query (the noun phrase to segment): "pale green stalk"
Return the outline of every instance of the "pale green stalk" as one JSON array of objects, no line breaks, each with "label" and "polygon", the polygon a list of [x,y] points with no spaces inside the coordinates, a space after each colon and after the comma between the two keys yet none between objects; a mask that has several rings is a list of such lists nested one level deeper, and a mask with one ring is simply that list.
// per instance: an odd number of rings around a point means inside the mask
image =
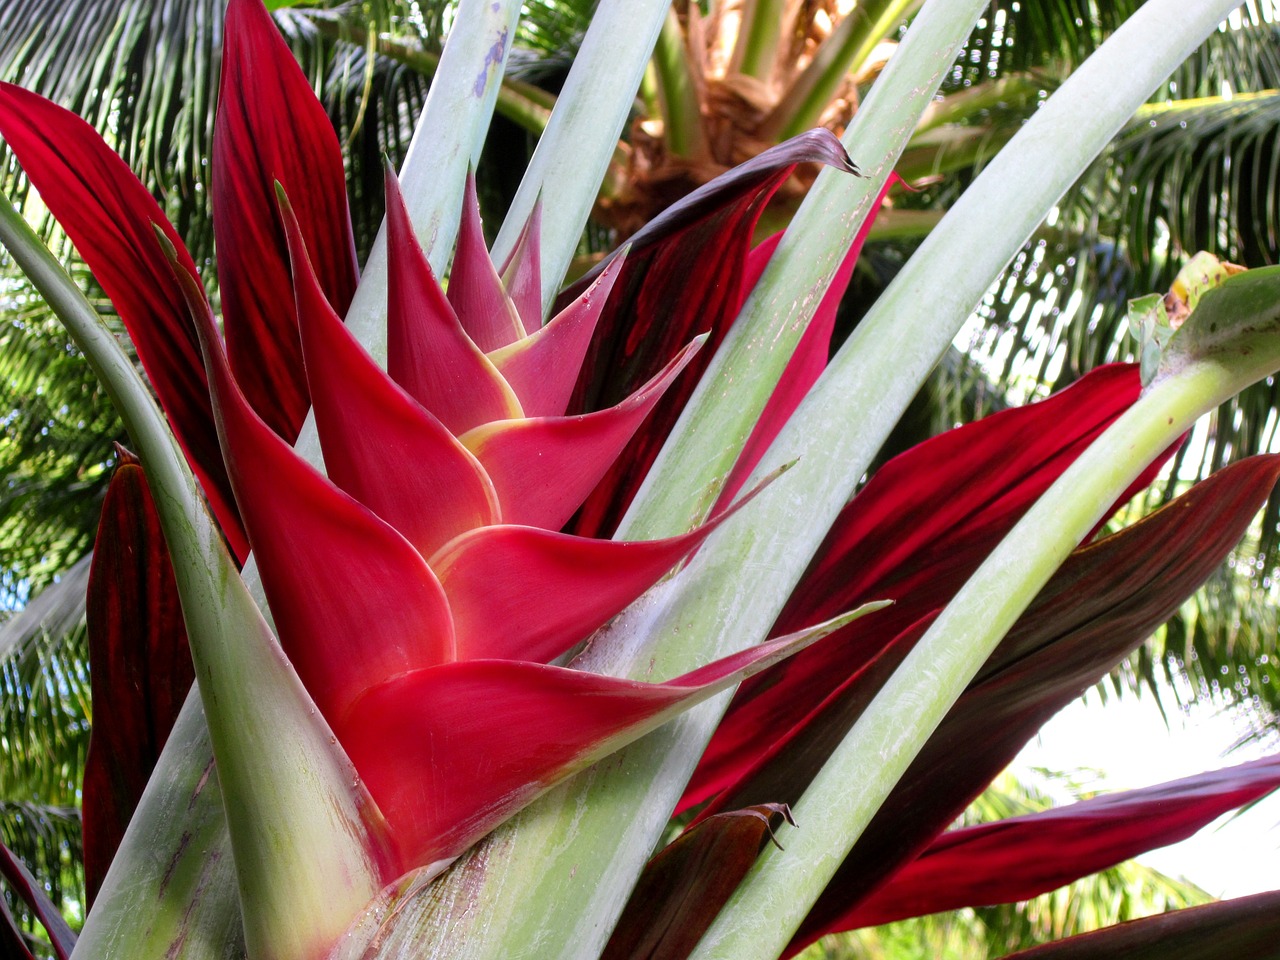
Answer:
[{"label": "pale green stalk", "polygon": [[[401,185],[417,236],[435,273],[442,276],[451,256],[458,227],[462,196],[459,185],[478,161],[499,92],[520,9],[520,0],[462,0],[400,173]],[[386,348],[387,257],[384,223],[366,264],[357,291],[346,317],[347,325],[374,356],[385,362]]]},{"label": "pale green stalk", "polygon": [[705,155],[707,148],[701,121],[700,105],[689,68],[689,55],[685,36],[674,8],[668,8],[664,24],[659,34],[651,61],[658,84],[658,92],[666,147],[672,154],[682,157],[693,157]]},{"label": "pale green stalk", "polygon": [[[0,239],[64,324],[111,397],[143,461],[171,555],[202,701],[208,718],[234,858],[249,958],[253,960],[307,960],[336,941],[384,886],[377,861],[380,819],[358,784],[354,769],[319,715],[241,581],[216,526],[203,505],[198,486],[149,390],[91,305],[5,197],[0,203]],[[101,922],[118,927],[123,918],[108,916]],[[199,758],[204,776],[211,774],[207,758]],[[211,825],[201,816],[202,832]]]},{"label": "pale green stalk", "polygon": [[1248,274],[1206,295],[1171,347],[1161,374],[1136,403],[1078,458],[1012,529],[949,604],[875,698],[794,808],[796,821],[804,826],[789,837],[786,849],[766,849],[692,955],[693,960],[765,960],[779,954],[908,766],[1001,639],[1061,564],[1143,470],[1201,417],[1252,383],[1280,369],[1280,267]]},{"label": "pale green stalk", "polygon": [[669,0],[601,0],[545,130],[493,246],[493,262],[501,264],[511,255],[536,202],[543,199],[541,238],[542,270],[542,302],[544,315],[554,299],[577,248],[600,184],[610,163],[669,6]]},{"label": "pale green stalk", "polygon": [[[723,696],[695,710],[554,791],[501,828],[437,885],[420,930],[422,952],[437,958],[483,958],[529,950],[529,955],[588,958],[597,956],[725,704]],[[820,298],[814,293],[827,285],[887,174],[986,0],[936,0],[922,12],[905,47],[920,55],[902,57],[879,79],[877,97],[886,110],[865,109],[852,135],[872,179],[858,180],[846,174],[822,175],[796,220],[797,230],[778,250],[769,271],[783,269],[797,295],[752,296],[741,320],[755,324],[757,332],[747,338],[732,335],[712,369],[725,369],[727,354],[743,365],[712,387],[727,406],[742,407],[736,419],[719,410],[726,435],[701,429],[694,459],[678,464],[691,445],[669,460],[661,488],[670,499],[648,496],[649,509],[627,521],[626,538],[639,539],[666,535],[701,520]],[[659,681],[759,640],[773,615],[728,623],[733,602],[710,594],[705,603],[689,602],[677,576],[627,611],[575,666],[592,671]],[[700,551],[698,561],[713,555],[724,561],[724,582],[742,581],[744,591],[758,587],[757,578],[785,568],[795,580],[807,559],[784,545],[781,556],[740,568],[726,551]],[[794,488],[785,475],[743,512],[754,515],[762,500],[789,499]],[[461,916],[449,915],[455,897],[465,897],[470,906]],[[673,598],[683,603],[680,614],[671,614]]]},{"label": "pale green stalk", "polygon": [[877,45],[895,30],[921,6],[923,0],[861,0],[822,45],[811,62],[791,86],[761,126],[761,135],[780,140],[790,138],[817,124],[844,79],[864,66]]},{"label": "pale green stalk", "polygon": [[748,0],[743,6],[743,18],[733,56],[732,66],[735,71],[760,80],[767,80],[772,72],[776,60],[781,32],[790,25],[782,23],[787,4],[785,0]]}]

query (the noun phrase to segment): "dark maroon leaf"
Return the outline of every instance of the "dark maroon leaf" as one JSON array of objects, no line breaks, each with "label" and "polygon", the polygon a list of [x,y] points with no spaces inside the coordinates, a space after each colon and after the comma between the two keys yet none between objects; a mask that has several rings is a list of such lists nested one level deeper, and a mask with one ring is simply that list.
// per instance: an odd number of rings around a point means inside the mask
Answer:
[{"label": "dark maroon leaf", "polygon": [[350,223],[340,146],[328,116],[260,0],[231,0],[227,7],[225,43],[213,151],[213,211],[227,350],[232,369],[252,406],[276,433],[292,444],[310,405],[301,353],[285,235],[277,211],[275,185],[279,181],[289,197],[320,285],[339,317],[346,313],[359,277]]},{"label": "dark maroon leaf", "polygon": [[[904,631],[947,602],[1019,518],[1077,456],[1138,397],[1139,383],[1136,367],[1117,365],[1097,369],[1073,386],[1039,403],[1002,412],[928,440],[887,463],[840,515],[774,628],[788,632],[875,599],[893,599],[897,604],[831,638],[820,654],[803,653],[743,684],[710,744],[680,806],[685,809],[731,786],[750,769],[764,749],[806,722],[806,716],[830,698],[846,701],[866,688],[850,681]],[[744,803],[725,798],[731,808],[765,799],[757,795]],[[1141,488],[1156,469],[1154,465],[1131,489]],[[794,800],[791,790],[766,799]]]},{"label": "dark maroon leaf", "polygon": [[[1139,644],[1221,563],[1266,499],[1280,474],[1280,454],[1251,458],[1227,467],[1162,509],[1130,527],[1076,551],[1041,592],[963,694],[873,820],[797,934],[797,943],[807,943],[826,932],[846,928],[857,907],[927,848],[1051,716],[1090,687]],[[811,724],[808,736],[830,736],[821,724]],[[766,789],[771,780],[760,776],[757,789]],[[790,771],[803,786],[805,771]],[[911,629],[917,637],[927,625],[923,622]],[[799,752],[803,756],[816,749],[810,745]]]},{"label": "dark maroon leaf", "polygon": [[775,830],[785,821],[793,823],[788,807],[778,804],[765,804],[717,815],[690,828],[651,859],[641,875],[600,960],[685,960],[756,860],[765,843],[773,839]]},{"label": "dark maroon leaf", "polygon": [[176,249],[179,262],[194,275],[196,267],[153,197],[92,127],[69,111],[13,85],[0,83],[0,134],[16,156],[47,207],[71,240],[118,312],[174,430],[235,553],[242,560],[248,549],[218,446],[204,365],[182,295],[154,231],[160,227]]},{"label": "dark maroon leaf", "polygon": [[1280,890],[1198,906],[1138,920],[1033,948],[1009,956],[1006,960],[1226,960],[1275,960],[1280,942]]},{"label": "dark maroon leaf", "polygon": [[1185,839],[1218,817],[1267,794],[1280,785],[1280,757],[1276,756],[1147,788],[1106,795],[1042,812],[947,832],[847,918],[852,927],[873,926],[908,917],[962,908],[1016,902],[1037,896],[1155,848]]},{"label": "dark maroon leaf", "polygon": [[120,461],[103,504],[88,585],[87,614],[94,719],[84,777],[82,809],[86,887],[91,902],[99,888],[193,680],[193,670],[171,563],[143,470],[134,456],[120,449]]},{"label": "dark maroon leaf", "polygon": [[[815,130],[768,150],[704,186],[667,210],[629,240],[627,258],[597,327],[568,413],[579,413],[613,406],[659,371],[668,358],[699,333],[710,332],[710,341],[684,378],[669,391],[640,432],[586,502],[570,529],[583,536],[607,536],[613,531],[745,299],[741,283],[756,221],[771,196],[800,162],[817,161],[848,170],[854,169],[838,140],[826,130]],[[604,263],[560,295],[556,309],[564,308],[604,268]]]},{"label": "dark maroon leaf", "polygon": [[[24,864],[4,845],[0,843],[0,873],[10,888],[27,906],[38,921],[44,926],[58,960],[68,960],[77,939],[57,908],[49,899],[42,884],[35,880]],[[6,909],[6,915],[0,922],[0,928],[8,927],[0,935],[0,946],[7,946],[22,950],[16,956],[20,958],[32,956]]]}]

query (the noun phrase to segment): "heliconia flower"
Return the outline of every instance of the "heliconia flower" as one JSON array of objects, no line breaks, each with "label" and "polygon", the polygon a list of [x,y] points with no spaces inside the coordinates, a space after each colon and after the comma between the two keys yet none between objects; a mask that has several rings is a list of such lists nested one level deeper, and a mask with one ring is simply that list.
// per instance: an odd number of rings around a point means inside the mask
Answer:
[{"label": "heliconia flower", "polygon": [[[550,785],[706,696],[812,641],[812,631],[731,657],[665,684],[638,683],[545,665],[619,612],[707,536],[732,510],[680,537],[636,543],[579,538],[539,527],[502,522],[508,509],[484,463],[457,437],[368,356],[337,318],[314,278],[296,221],[284,203],[303,355],[330,480],[313,469],[255,413],[232,374],[197,280],[172,259],[201,338],[228,470],[284,650],[390,825],[405,868],[444,863]],[[391,236],[413,255],[391,259],[394,289],[434,290],[434,300],[392,304],[390,323],[403,326],[390,349],[446,331],[458,344],[469,338],[447,309],[416,245],[401,234],[393,211]],[[583,430],[614,415],[607,412],[575,418],[522,418],[481,426],[479,432],[523,429],[525,447],[535,452],[546,436],[547,458],[573,457],[582,445],[590,458],[610,430]],[[686,348],[648,394],[675,375],[690,351]],[[468,773],[475,756],[486,757],[484,777]]]},{"label": "heliconia flower", "polygon": [[[650,544],[582,540],[557,533],[697,348],[676,349],[645,383],[605,409],[565,416],[596,321],[627,261],[618,256],[545,326],[538,307],[538,221],[536,211],[510,261],[497,269],[485,251],[471,183],[447,296],[442,294],[418,248],[393,179],[389,181],[389,379],[353,344],[339,321],[354,282],[337,141],[286,45],[257,1],[229,3],[214,182],[229,371],[217,365],[220,348],[210,349],[210,368],[223,372],[221,426],[241,442],[228,456],[235,483],[221,461],[196,326],[210,315],[193,263],[147,190],[91,129],[69,112],[13,86],[0,86],[0,131],[114,302],[224,531],[240,559],[249,551],[235,499],[240,498],[284,643],[312,695],[345,743],[362,744],[363,731],[392,720],[384,706],[412,684],[460,684],[460,711],[484,702],[483,677],[524,678],[544,720],[521,728],[566,737],[531,770],[523,754],[512,761],[511,779],[475,789],[503,798],[496,806],[456,785],[433,822],[398,831],[412,864],[453,854],[520,800],[641,730],[803,640],[793,638],[663,686],[625,684],[543,666],[615,614],[694,547],[720,519],[685,536]],[[742,253],[763,200],[800,160],[848,164],[838,141],[823,132],[774,151],[673,213],[691,222],[725,204]],[[350,748],[395,822],[419,817],[390,781],[406,781],[391,745],[402,737],[393,730],[382,745]],[[313,394],[328,471],[349,500],[287,450]],[[717,311],[689,299],[675,331],[702,315],[722,333],[742,292],[736,280]],[[593,699],[614,703],[588,723],[563,714]],[[496,728],[502,712],[487,710],[475,720],[503,745],[517,741]],[[247,95],[265,87],[290,91],[288,117],[278,117],[277,100]],[[276,182],[292,195],[297,217],[279,217]],[[711,263],[697,273],[713,297],[724,278]],[[638,236],[645,266],[656,248]],[[169,258],[156,243],[153,225],[173,252]],[[402,686],[370,691],[397,674]]]}]

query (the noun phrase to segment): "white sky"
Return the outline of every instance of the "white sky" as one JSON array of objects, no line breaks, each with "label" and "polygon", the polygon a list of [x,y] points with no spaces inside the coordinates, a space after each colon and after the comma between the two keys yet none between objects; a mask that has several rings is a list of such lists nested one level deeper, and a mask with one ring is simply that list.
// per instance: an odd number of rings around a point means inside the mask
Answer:
[{"label": "white sky", "polygon": [[[1099,771],[1105,776],[1098,788],[1110,791],[1142,787],[1256,759],[1265,754],[1261,747],[1248,747],[1226,754],[1239,732],[1229,716],[1199,709],[1188,718],[1171,711],[1168,729],[1152,697],[1111,697],[1104,706],[1092,690],[1087,703],[1077,701],[1057,715],[1021,753],[1012,766],[1014,772],[1037,766],[1059,771],[1083,768]],[[1280,888],[1280,794],[1272,794],[1238,817],[1226,817],[1187,840],[1137,858],[1167,875],[1184,877],[1216,897],[1231,897]]]}]

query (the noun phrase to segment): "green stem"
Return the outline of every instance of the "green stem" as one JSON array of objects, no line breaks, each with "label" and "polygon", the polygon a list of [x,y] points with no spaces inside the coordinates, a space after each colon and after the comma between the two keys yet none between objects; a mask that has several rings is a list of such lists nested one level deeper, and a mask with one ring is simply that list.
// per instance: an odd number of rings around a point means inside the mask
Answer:
[{"label": "green stem", "polygon": [[867,0],[858,4],[821,46],[814,58],[763,122],[761,132],[764,136],[782,141],[816,125],[844,79],[861,68],[879,43],[893,32],[921,6],[924,0]]},{"label": "green stem", "polygon": [[781,952],[856,841],[921,748],[1002,638],[1061,564],[1142,470],[1202,415],[1280,365],[1280,332],[1272,319],[1269,346],[1233,364],[1201,359],[1158,381],[1072,465],[1019,522],[958,593],[875,698],[795,806],[796,821],[804,826],[790,836],[786,849],[766,849],[692,955],[693,960],[771,958]]},{"label": "green stem", "polygon": [[702,126],[700,106],[689,67],[689,55],[683,30],[673,8],[669,8],[655,47],[652,61],[658,81],[658,87],[666,145],[669,152],[682,157],[698,157],[706,154],[707,148]]},{"label": "green stem", "polygon": [[613,156],[667,11],[669,0],[601,0],[550,119],[492,248],[493,261],[502,263],[510,256],[539,197],[550,198],[543,206],[542,233],[542,300],[544,312],[548,309],[575,254],[600,184]]},{"label": "green stem", "polygon": [[743,18],[733,56],[733,67],[736,72],[767,81],[774,70],[781,33],[785,26],[783,20],[787,4],[785,0],[750,0],[744,5]]}]

